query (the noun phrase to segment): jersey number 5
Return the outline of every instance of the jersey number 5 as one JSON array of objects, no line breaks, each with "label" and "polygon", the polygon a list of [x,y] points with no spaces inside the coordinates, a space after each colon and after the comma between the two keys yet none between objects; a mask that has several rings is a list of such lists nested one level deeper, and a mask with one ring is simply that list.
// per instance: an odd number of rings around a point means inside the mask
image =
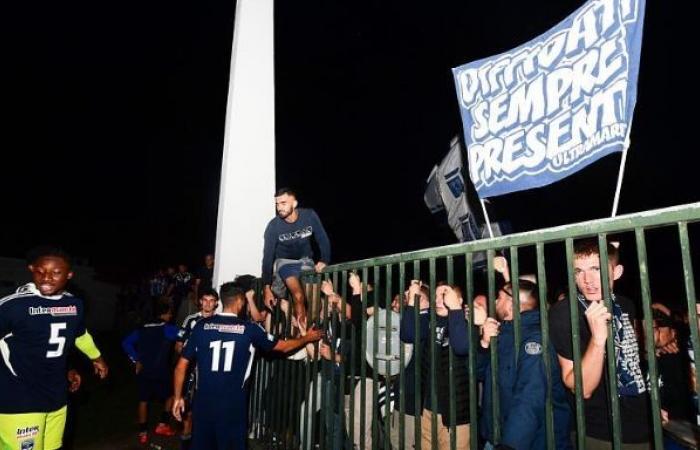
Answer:
[{"label": "jersey number 5", "polygon": [[66,329],[67,325],[64,321],[64,323],[50,323],[51,328],[49,344],[57,346],[55,350],[51,350],[47,351],[46,356],[48,358],[54,358],[62,356],[65,344],[66,338],[59,335],[60,331]]},{"label": "jersey number 5", "polygon": [[224,372],[230,372],[232,367],[233,358],[235,346],[235,341],[224,341],[218,340],[210,342],[210,346],[213,350],[211,372],[219,372],[221,348],[224,348],[224,366],[222,370]]}]

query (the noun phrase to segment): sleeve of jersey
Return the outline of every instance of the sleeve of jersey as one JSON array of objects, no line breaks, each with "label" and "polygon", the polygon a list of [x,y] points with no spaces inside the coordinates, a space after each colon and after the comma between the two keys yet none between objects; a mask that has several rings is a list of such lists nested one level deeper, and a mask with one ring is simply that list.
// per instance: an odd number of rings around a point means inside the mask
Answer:
[{"label": "sleeve of jersey", "polygon": [[254,346],[259,349],[265,352],[269,352],[274,348],[278,341],[272,334],[267,334],[261,326],[257,324],[252,324],[247,328],[250,330],[251,340]]},{"label": "sleeve of jersey", "polygon": [[189,334],[186,342],[184,346],[182,351],[181,356],[189,361],[194,361],[196,356],[197,346],[196,341],[197,343],[197,337],[199,333],[199,328],[195,327]]},{"label": "sleeve of jersey", "polygon": [[9,301],[4,302],[0,298],[0,338],[4,337],[11,332],[10,318],[11,314],[9,310]]},{"label": "sleeve of jersey", "polygon": [[90,359],[93,360],[98,358],[102,355],[99,350],[96,346],[92,337],[86,329],[83,334],[76,338],[75,342],[75,346],[84,354]]},{"label": "sleeve of jersey", "polygon": [[166,324],[164,331],[166,339],[170,341],[175,341],[179,339],[179,329],[176,325]]}]

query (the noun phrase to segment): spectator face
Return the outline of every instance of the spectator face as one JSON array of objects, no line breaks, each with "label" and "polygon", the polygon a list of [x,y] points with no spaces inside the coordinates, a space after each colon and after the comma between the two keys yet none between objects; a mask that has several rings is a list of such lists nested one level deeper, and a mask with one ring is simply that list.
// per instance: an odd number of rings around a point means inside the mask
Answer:
[{"label": "spectator face", "polygon": [[[600,259],[598,254],[593,253],[589,255],[576,255],[573,262],[574,269],[575,281],[579,291],[588,301],[598,301],[602,300],[603,293],[601,279],[601,274]],[[614,281],[620,278],[623,269],[621,265],[613,267],[611,263],[607,263],[608,269],[609,288],[612,291]]]},{"label": "spectator face", "polygon": [[178,271],[181,273],[185,273],[187,270],[187,266],[183,264],[180,264],[178,267]]},{"label": "spectator face", "polygon": [[213,296],[209,295],[203,295],[200,301],[201,305],[202,313],[207,314],[213,314],[216,308],[218,303],[217,299]]},{"label": "spectator face", "polygon": [[511,320],[513,315],[513,303],[512,294],[504,289],[499,290],[495,305],[496,307],[496,315],[499,320]]},{"label": "spectator face", "polygon": [[393,297],[391,305],[392,312],[393,311],[398,313],[400,310],[400,298],[401,298],[399,294],[397,294]]},{"label": "spectator face", "polygon": [[74,276],[66,260],[59,257],[47,256],[40,258],[32,264],[28,266],[34,283],[42,295],[48,296],[58,294],[62,292],[70,279]]},{"label": "spectator face", "polygon": [[214,264],[214,256],[210,254],[206,254],[204,259],[205,263],[205,266],[208,267],[208,268],[213,266]]},{"label": "spectator face", "polygon": [[655,320],[653,326],[655,345],[657,348],[661,348],[671,343],[675,338],[675,331],[673,328],[666,326],[659,326]]},{"label": "spectator face", "polygon": [[297,202],[294,196],[290,196],[289,194],[285,194],[275,198],[275,203],[277,214],[281,219],[285,219],[291,215],[294,211],[297,205]]}]

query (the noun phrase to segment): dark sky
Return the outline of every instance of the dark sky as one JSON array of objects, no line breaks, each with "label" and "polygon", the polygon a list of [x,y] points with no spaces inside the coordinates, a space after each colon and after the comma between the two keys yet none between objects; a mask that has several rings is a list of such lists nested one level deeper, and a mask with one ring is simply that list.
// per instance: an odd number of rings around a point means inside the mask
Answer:
[{"label": "dark sky", "polygon": [[[0,255],[18,256],[37,243],[56,242],[85,257],[111,276],[142,271],[159,263],[195,262],[214,245],[234,3],[209,0],[190,2],[169,0],[102,2],[79,1],[66,3],[13,4],[7,18],[3,72],[3,213]],[[512,48],[549,29],[580,5],[582,1],[394,1],[277,1],[276,13],[277,183],[297,188],[302,204],[317,209],[332,239],[336,260],[348,260],[455,242],[453,235],[430,215],[422,200],[425,179],[433,166],[447,153],[449,139],[462,130],[450,68]],[[685,111],[695,103],[688,63],[693,45],[680,36],[690,20],[676,1],[649,0],[647,7],[637,106],[620,208],[623,213],[698,201],[697,148]],[[565,180],[545,188],[493,198],[493,215],[510,219],[517,231],[609,216],[620,156],[612,155]]]}]

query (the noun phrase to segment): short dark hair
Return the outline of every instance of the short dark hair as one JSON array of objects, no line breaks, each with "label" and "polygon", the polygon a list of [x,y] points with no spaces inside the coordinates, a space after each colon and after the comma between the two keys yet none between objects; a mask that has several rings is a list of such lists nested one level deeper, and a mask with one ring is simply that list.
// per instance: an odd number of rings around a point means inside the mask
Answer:
[{"label": "short dark hair", "polygon": [[[586,238],[575,241],[574,246],[574,256],[577,257],[594,255],[600,255],[600,252],[597,238]],[[608,240],[607,245],[608,261],[613,264],[613,266],[617,265],[619,261],[619,249]]]},{"label": "short dark hair", "polygon": [[[519,294],[525,294],[529,297],[533,299],[535,304],[535,308],[539,307],[539,302],[538,285],[528,280],[520,279],[517,281]],[[512,297],[513,293],[512,282],[509,282],[504,285],[502,289]]]},{"label": "short dark hair", "polygon": [[217,291],[211,288],[207,288],[209,289],[205,289],[199,293],[199,299],[197,300],[201,300],[204,296],[210,296],[214,297],[218,302],[219,298],[219,295]]},{"label": "short dark hair", "polygon": [[234,282],[227,282],[222,285],[220,289],[220,299],[224,307],[233,304],[237,300],[245,301],[245,291],[238,285]]},{"label": "short dark hair", "polygon": [[69,267],[72,267],[72,259],[66,251],[59,247],[51,245],[41,245],[31,249],[26,256],[26,262],[30,265],[36,263],[40,258],[49,257],[53,257],[60,258],[65,260]]},{"label": "short dark hair", "polygon": [[256,280],[257,279],[254,275],[246,274],[244,275],[240,275],[235,278],[233,282],[245,292],[255,288]]},{"label": "short dark hair", "polygon": [[297,197],[296,192],[292,189],[288,187],[282,187],[277,190],[274,196],[277,197],[287,194],[286,195],[292,196],[296,198]]}]

